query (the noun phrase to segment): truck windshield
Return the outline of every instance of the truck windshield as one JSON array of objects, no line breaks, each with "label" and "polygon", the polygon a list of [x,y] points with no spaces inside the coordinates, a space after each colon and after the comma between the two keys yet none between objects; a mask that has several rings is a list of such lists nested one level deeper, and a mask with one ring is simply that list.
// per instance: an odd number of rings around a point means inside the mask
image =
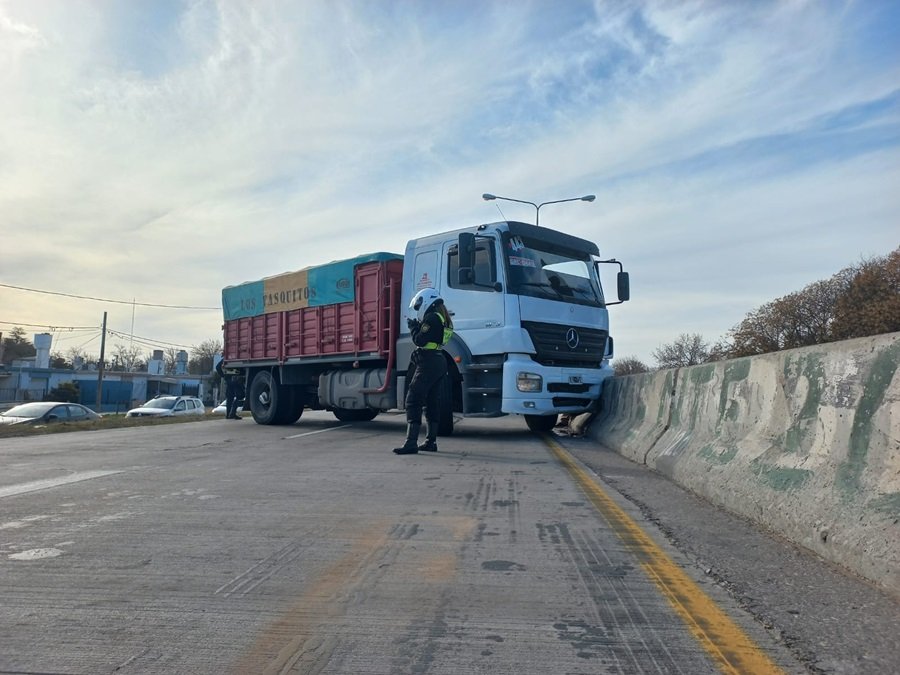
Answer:
[{"label": "truck windshield", "polygon": [[596,277],[593,263],[589,255],[560,249],[536,239],[513,236],[507,238],[504,248],[510,292],[517,294],[577,304],[603,306],[602,292]]}]

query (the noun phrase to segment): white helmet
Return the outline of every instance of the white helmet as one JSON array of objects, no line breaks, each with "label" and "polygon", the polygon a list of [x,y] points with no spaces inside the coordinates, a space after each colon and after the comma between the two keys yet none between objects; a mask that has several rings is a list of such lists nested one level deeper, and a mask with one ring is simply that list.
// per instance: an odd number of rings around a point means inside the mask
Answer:
[{"label": "white helmet", "polygon": [[408,318],[422,321],[426,312],[437,302],[443,302],[443,300],[438,292],[432,288],[424,288],[417,293],[412,299],[409,305],[408,314]]}]

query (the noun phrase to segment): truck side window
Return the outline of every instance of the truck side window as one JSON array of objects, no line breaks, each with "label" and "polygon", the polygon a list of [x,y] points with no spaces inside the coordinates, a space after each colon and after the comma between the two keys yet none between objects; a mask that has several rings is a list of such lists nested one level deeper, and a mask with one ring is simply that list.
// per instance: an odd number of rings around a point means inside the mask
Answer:
[{"label": "truck side window", "polygon": [[[488,242],[476,244],[474,268],[474,280],[479,284],[491,285],[497,281],[495,259],[493,248]],[[451,246],[448,252],[448,276],[447,283],[450,288],[456,288],[489,292],[493,292],[493,288],[469,284],[460,285],[458,277],[459,261],[458,250],[456,246]]]}]

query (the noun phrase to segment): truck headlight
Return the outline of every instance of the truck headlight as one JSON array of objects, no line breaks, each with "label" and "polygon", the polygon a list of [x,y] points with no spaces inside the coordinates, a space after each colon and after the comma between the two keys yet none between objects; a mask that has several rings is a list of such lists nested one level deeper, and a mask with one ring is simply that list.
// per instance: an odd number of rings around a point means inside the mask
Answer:
[{"label": "truck headlight", "polygon": [[542,376],[534,373],[524,372],[519,372],[517,376],[517,389],[521,392],[538,392],[542,391],[543,383]]}]

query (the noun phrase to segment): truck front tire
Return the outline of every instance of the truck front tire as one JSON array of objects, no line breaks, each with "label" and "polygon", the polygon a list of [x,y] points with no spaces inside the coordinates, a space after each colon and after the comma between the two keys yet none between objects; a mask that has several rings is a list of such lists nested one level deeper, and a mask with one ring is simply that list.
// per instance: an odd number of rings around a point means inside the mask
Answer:
[{"label": "truck front tire", "polygon": [[534,432],[550,432],[555,426],[558,420],[558,415],[548,415],[544,416],[538,415],[525,415],[525,420],[529,429]]}]

